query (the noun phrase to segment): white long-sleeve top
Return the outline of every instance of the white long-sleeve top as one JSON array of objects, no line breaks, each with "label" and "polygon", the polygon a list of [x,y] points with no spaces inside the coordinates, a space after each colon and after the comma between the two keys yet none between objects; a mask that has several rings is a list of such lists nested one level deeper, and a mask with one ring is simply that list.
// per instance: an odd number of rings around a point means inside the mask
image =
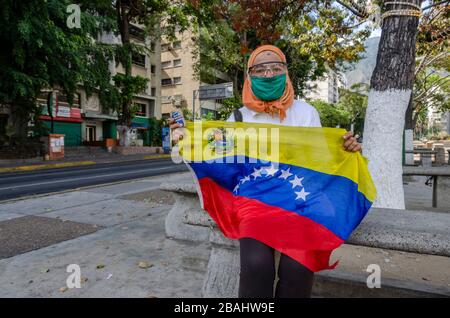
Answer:
[{"label": "white long-sleeve top", "polygon": [[[302,100],[296,99],[291,107],[286,110],[286,116],[283,121],[280,122],[279,115],[273,116],[264,112],[260,113],[252,110],[244,106],[239,109],[242,114],[242,118],[243,122],[264,123],[291,126],[314,127],[321,127],[320,117],[316,109],[311,105]],[[234,122],[235,120],[233,112],[227,120],[229,122]]]}]

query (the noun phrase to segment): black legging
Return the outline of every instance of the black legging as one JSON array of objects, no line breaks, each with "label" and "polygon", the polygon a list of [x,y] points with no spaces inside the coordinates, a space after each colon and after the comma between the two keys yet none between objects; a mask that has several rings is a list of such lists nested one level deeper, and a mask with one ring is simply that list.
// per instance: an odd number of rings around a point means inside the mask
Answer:
[{"label": "black legging", "polygon": [[[274,298],[273,288],[275,277],[275,268],[274,249],[271,247],[257,240],[250,238],[240,238],[240,259],[241,263],[239,291],[239,298]],[[278,270],[278,275],[279,279],[275,291],[275,297],[292,298],[303,298],[310,297],[313,283],[314,273],[307,268],[283,253],[281,255]]]}]

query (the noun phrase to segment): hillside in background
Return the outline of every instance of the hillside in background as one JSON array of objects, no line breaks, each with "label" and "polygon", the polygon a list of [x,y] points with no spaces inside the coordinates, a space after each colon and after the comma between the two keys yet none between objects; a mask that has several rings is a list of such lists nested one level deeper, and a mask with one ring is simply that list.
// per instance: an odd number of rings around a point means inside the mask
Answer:
[{"label": "hillside in background", "polygon": [[347,78],[349,88],[353,84],[361,83],[365,83],[370,84],[370,80],[371,76],[376,64],[376,60],[378,48],[380,37],[374,37],[366,40],[365,46],[367,50],[361,55],[365,56],[360,61],[351,66],[349,70],[345,74]]}]

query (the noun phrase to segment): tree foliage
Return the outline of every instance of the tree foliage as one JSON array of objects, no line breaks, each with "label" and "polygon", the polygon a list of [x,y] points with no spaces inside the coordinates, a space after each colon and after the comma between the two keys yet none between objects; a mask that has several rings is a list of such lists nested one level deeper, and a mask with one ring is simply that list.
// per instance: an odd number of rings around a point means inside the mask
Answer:
[{"label": "tree foliage", "polygon": [[336,127],[338,126],[343,127],[347,127],[350,123],[350,116],[348,112],[338,108],[334,105],[320,100],[309,100],[308,102],[315,107],[318,112],[320,116],[321,124],[324,127]]},{"label": "tree foliage", "polygon": [[354,132],[362,135],[364,119],[367,106],[368,102],[368,92],[369,88],[367,84],[361,83],[352,85],[350,89],[340,88],[339,91],[339,101],[336,107],[344,113],[349,115],[348,117],[350,124],[354,124]]},{"label": "tree foliage", "polygon": [[94,41],[99,31],[99,17],[81,10],[80,27],[70,28],[67,22],[69,15],[67,8],[72,2],[67,0],[25,1],[3,0],[0,8],[0,17],[3,21],[0,25],[0,39],[3,48],[0,53],[0,104],[8,106],[11,111],[14,132],[11,137],[10,144],[23,143],[27,135],[29,127],[28,123],[40,114],[40,109],[36,104],[36,99],[43,89],[57,89],[66,95],[70,104],[79,85],[84,85],[89,91],[95,88],[101,78],[108,78],[108,74],[102,66],[104,60],[99,56],[108,56],[108,49],[103,46],[98,46]]},{"label": "tree foliage", "polygon": [[251,51],[261,44],[271,43],[279,47],[286,53],[290,75],[297,95],[303,96],[307,87],[306,83],[310,80],[315,80],[326,71],[326,65],[334,69],[342,68],[343,62],[357,61],[360,57],[359,53],[364,50],[363,41],[370,34],[367,28],[355,30],[353,26],[356,19],[347,11],[326,1],[317,1],[313,2],[305,1],[282,0],[274,1],[269,0],[259,1],[231,0],[213,2],[210,9],[214,18],[207,27],[200,30],[198,37],[198,49],[195,53],[200,56],[196,66],[197,77],[201,78],[205,75],[207,80],[213,79],[215,70],[226,73],[233,80],[235,87],[235,95],[239,96],[245,76],[246,62]]}]

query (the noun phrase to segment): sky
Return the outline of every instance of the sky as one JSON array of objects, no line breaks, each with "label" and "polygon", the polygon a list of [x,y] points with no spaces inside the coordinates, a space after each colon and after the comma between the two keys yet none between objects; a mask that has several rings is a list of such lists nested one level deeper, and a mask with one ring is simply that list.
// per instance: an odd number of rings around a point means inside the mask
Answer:
[{"label": "sky", "polygon": [[371,38],[373,37],[377,37],[381,36],[381,28],[378,28],[374,30],[373,31],[369,37]]}]

